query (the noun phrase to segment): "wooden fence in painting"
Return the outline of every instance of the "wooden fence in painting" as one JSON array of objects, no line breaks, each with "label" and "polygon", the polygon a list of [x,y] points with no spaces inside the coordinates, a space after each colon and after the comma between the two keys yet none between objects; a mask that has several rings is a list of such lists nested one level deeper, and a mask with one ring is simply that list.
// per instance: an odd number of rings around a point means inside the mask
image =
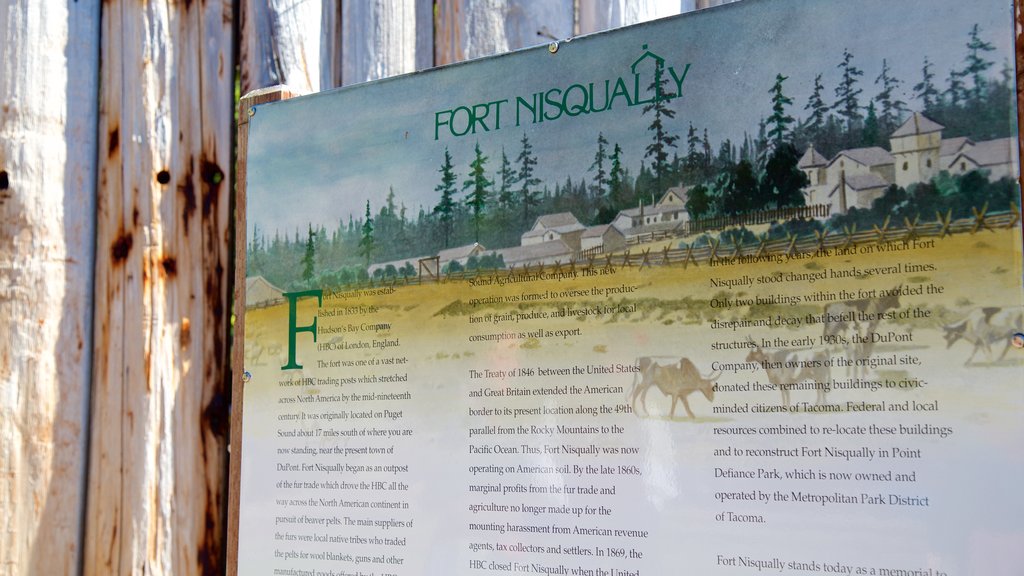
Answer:
[{"label": "wooden fence in painting", "polygon": [[[973,217],[953,220],[949,214],[935,213],[934,220],[922,222],[921,216],[895,223],[887,219],[882,225],[866,230],[847,229],[840,233],[824,231],[806,235],[771,239],[764,233],[755,242],[724,242],[717,237],[702,245],[682,243],[676,247],[665,246],[660,249],[646,248],[606,254],[588,251],[555,263],[517,266],[499,269],[474,269],[442,274],[441,281],[447,282],[493,277],[517,278],[528,276],[556,276],[591,269],[614,269],[630,267],[713,265],[771,260],[776,255],[789,256],[820,253],[824,255],[834,250],[848,250],[869,244],[904,243],[931,238],[941,239],[956,234],[975,234],[983,231],[1019,227],[1021,223],[1020,207],[1013,205],[1010,211],[989,214],[986,207],[972,209]],[[364,281],[337,288],[347,290],[355,290],[433,282],[438,279],[409,276]]]},{"label": "wooden fence in painting", "polygon": [[726,0],[210,0],[80,0],[64,2],[9,0],[0,12],[0,105],[0,323],[9,333],[0,350],[0,575],[220,574],[226,569],[228,418],[231,383],[228,360],[233,259],[234,113],[237,94],[280,83],[304,93],[394,75],[719,4]]},{"label": "wooden fence in painting", "polygon": [[827,219],[831,214],[831,205],[825,204],[817,204],[813,205],[762,210],[731,216],[722,216],[692,220],[686,223],[686,233],[691,234],[722,229],[731,226],[746,226],[777,222],[782,222],[794,219]]}]

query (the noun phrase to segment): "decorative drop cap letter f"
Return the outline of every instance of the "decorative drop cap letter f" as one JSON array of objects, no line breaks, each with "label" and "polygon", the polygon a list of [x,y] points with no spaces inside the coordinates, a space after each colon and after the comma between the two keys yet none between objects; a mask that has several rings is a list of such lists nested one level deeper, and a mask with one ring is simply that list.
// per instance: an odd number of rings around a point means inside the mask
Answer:
[{"label": "decorative drop cap letter f", "polygon": [[296,335],[300,332],[312,332],[314,344],[317,340],[317,319],[315,315],[313,319],[312,324],[304,326],[296,326],[297,314],[297,302],[299,298],[308,297],[316,297],[318,301],[318,308],[322,306],[323,290],[307,290],[297,292],[285,293],[282,295],[288,299],[289,309],[288,344],[288,363],[280,368],[283,370],[301,369],[303,366],[296,362]]}]

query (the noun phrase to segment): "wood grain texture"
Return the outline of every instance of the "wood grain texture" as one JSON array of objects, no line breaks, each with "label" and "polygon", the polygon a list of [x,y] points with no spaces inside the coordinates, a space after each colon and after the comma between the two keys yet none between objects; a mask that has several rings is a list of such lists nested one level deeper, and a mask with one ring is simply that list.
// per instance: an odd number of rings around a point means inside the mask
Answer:
[{"label": "wood grain texture", "polygon": [[100,134],[104,141],[99,168],[93,416],[84,574],[215,574],[224,571],[228,405],[226,387],[229,202],[233,77],[233,7],[230,1],[187,2],[114,0],[104,5]]},{"label": "wood grain texture", "polygon": [[432,40],[433,33],[432,4],[429,0],[361,0],[344,2],[342,6],[340,38],[341,46],[341,79],[345,85],[398,75],[428,68],[433,65]]},{"label": "wood grain texture", "polygon": [[552,38],[563,39],[573,36],[575,15],[573,0],[437,0],[436,11],[434,59],[437,66],[547,43]]},{"label": "wood grain texture", "polygon": [[233,298],[235,321],[231,361],[233,377],[231,389],[230,453],[229,494],[227,548],[227,576],[237,576],[238,533],[244,385],[244,330],[246,251],[246,186],[248,133],[250,109],[260,104],[291,98],[297,94],[285,86],[275,86],[248,93],[239,103],[237,135],[236,188],[235,195],[236,217],[235,230],[242,232],[235,234],[234,243],[235,249]]},{"label": "wood grain texture", "polygon": [[592,33],[648,21],[659,18],[671,16],[696,9],[698,0],[579,0],[578,7],[579,34],[585,34]]},{"label": "wood grain texture", "polygon": [[1020,132],[1020,127],[1024,125],[1024,76],[1020,75],[1024,67],[1024,11],[1021,0],[1015,0],[1014,4],[1015,24],[1015,64],[1017,73],[1016,80],[1018,127],[1018,167],[1021,173],[1019,179],[1022,191],[1024,188],[1024,169],[1021,165],[1020,159],[1024,158],[1024,133]]},{"label": "wood grain texture", "polygon": [[44,574],[57,575],[76,574],[80,563],[87,445],[91,335],[96,135],[99,7],[97,2],[65,2],[7,1],[0,13],[0,159],[0,320],[4,335],[0,340],[0,575]]},{"label": "wood grain texture", "polygon": [[320,91],[321,75],[321,44],[324,40],[321,30],[325,0],[240,0],[241,19],[240,32],[240,68],[242,93],[277,84],[287,84],[306,92]]}]

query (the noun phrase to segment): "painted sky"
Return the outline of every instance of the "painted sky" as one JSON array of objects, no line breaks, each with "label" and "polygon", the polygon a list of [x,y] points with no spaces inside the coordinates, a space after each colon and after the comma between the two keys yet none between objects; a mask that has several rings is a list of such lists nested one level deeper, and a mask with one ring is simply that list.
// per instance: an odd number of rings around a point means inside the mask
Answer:
[{"label": "painted sky", "polygon": [[[801,118],[816,75],[822,72],[827,102],[833,101],[843,49],[848,48],[864,74],[860,81],[862,106],[879,91],[875,82],[885,57],[901,84],[901,99],[917,110],[911,87],[920,80],[922,60],[928,56],[941,88],[951,69],[962,67],[968,33],[976,22],[997,50],[989,54],[996,74],[1013,56],[1012,4],[1006,0],[870,0],[745,0],[718,8],[562,42],[555,55],[541,47],[258,107],[250,126],[247,193],[249,238],[255,224],[271,237],[275,230],[290,235],[310,222],[332,229],[338,221],[363,215],[367,199],[376,213],[391,187],[413,219],[421,206],[429,210],[437,201],[436,187],[445,147],[450,149],[461,187],[478,141],[488,160],[491,175],[499,169],[502,146],[513,161],[524,133],[528,135],[538,159],[538,176],[548,185],[584,175],[592,163],[598,132],[624,149],[626,166],[636,175],[648,140],[649,116],[641,116],[641,106],[627,107],[619,97],[613,110],[515,126],[514,100],[541,91],[594,82],[602,94],[604,82],[622,77],[631,82],[630,65],[644,53],[643,44],[678,70],[690,63],[682,95],[670,104],[678,112],[667,128],[683,138],[690,121],[700,130],[708,129],[714,149],[726,137],[740,143],[745,132],[756,133],[759,119],[770,115],[770,89],[778,72],[789,77],[784,90],[795,102],[789,113]],[[502,106],[502,129],[456,138],[443,134],[434,141],[435,112],[502,99],[511,101]]]}]

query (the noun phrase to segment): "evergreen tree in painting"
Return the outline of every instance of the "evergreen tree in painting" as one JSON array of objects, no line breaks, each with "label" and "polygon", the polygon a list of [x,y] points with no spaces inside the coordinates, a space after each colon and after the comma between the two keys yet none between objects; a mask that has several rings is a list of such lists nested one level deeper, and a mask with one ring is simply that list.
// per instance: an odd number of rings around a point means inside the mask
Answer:
[{"label": "evergreen tree in painting", "polygon": [[516,180],[516,175],[508,158],[504,148],[502,146],[501,159],[501,165],[498,172],[497,180],[498,188],[497,193],[499,206],[506,209],[511,207],[514,203],[514,196],[512,190],[512,186]]},{"label": "evergreen tree in painting", "polygon": [[610,159],[611,167],[610,167],[608,187],[609,191],[609,203],[613,209],[615,209],[625,204],[626,200],[624,192],[624,175],[621,161],[622,151],[620,144],[615,143]]},{"label": "evergreen tree in painting", "polygon": [[852,135],[862,118],[860,110],[859,97],[863,90],[857,86],[858,78],[863,75],[863,71],[853,65],[853,56],[848,49],[844,49],[842,62],[837,66],[841,71],[842,75],[840,83],[835,89],[836,100],[833,107],[839,117],[845,121],[848,135]]},{"label": "evergreen tree in painting", "polygon": [[959,108],[966,98],[967,94],[966,86],[963,80],[963,71],[951,70],[948,77],[947,82],[948,87],[943,93],[949,105],[954,109]]},{"label": "evergreen tree in painting", "polygon": [[312,280],[314,272],[315,252],[314,244],[315,236],[310,223],[308,230],[308,235],[305,247],[305,253],[302,260],[303,267],[302,278],[307,284]]},{"label": "evergreen tree in painting", "polygon": [[654,113],[648,129],[652,134],[652,141],[647,145],[644,158],[651,158],[650,169],[654,177],[653,181],[654,191],[644,191],[652,193],[659,193],[664,190],[668,183],[669,177],[669,148],[675,148],[678,136],[670,134],[665,125],[665,120],[675,118],[675,111],[667,105],[674,95],[665,90],[668,81],[664,74],[664,64],[660,60],[655,67],[654,79],[648,87],[648,92],[654,94],[652,101],[643,107],[642,114]]},{"label": "evergreen tree in painting", "polygon": [[874,84],[880,85],[880,91],[874,101],[878,103],[877,117],[880,133],[887,135],[896,130],[901,122],[902,117],[906,114],[906,103],[899,99],[897,91],[901,82],[892,75],[891,69],[888,64],[887,59],[883,59],[882,69]]},{"label": "evergreen tree in painting", "polygon": [[974,24],[969,34],[969,40],[967,45],[968,53],[966,59],[967,65],[961,73],[961,77],[970,78],[973,84],[969,91],[964,90],[968,97],[974,100],[980,100],[985,94],[987,85],[986,72],[994,63],[985,59],[984,53],[994,51],[994,46],[990,43],[982,41],[979,24]]},{"label": "evergreen tree in painting", "polygon": [[470,164],[469,176],[463,183],[463,191],[469,190],[465,203],[472,211],[475,235],[474,240],[479,243],[480,229],[480,224],[486,207],[489,194],[489,189],[492,184],[486,177],[485,165],[488,158],[482,154],[479,144],[477,142],[474,153],[474,159]]},{"label": "evergreen tree in painting", "polygon": [[786,107],[792,104],[792,99],[783,94],[783,82],[789,78],[778,73],[774,84],[770,91],[772,103],[772,113],[768,120],[768,138],[769,144],[774,150],[783,145],[790,138],[790,125],[794,122],[794,118],[786,113]]},{"label": "evergreen tree in painting", "polygon": [[712,147],[710,142],[708,129],[705,127],[703,132],[701,162],[701,169],[705,177],[710,176],[712,167],[713,153]]},{"label": "evergreen tree in painting", "polygon": [[590,188],[592,197],[599,203],[603,202],[607,195],[608,183],[608,175],[605,169],[605,162],[608,158],[606,149],[608,142],[600,131],[597,142],[597,148],[593,162],[588,170],[595,172],[593,180]]},{"label": "evergreen tree in painting", "polygon": [[819,74],[815,77],[813,91],[804,108],[809,114],[805,129],[811,142],[817,142],[821,137],[825,130],[830,108],[824,101],[822,94],[824,88],[821,81],[822,75]]},{"label": "evergreen tree in painting", "polygon": [[808,186],[810,182],[806,174],[798,168],[800,154],[791,142],[783,142],[775,147],[766,165],[756,206],[752,209],[797,207],[805,205],[804,188]]},{"label": "evergreen tree in painting", "polygon": [[517,176],[517,180],[521,187],[519,191],[519,197],[523,210],[522,225],[526,226],[529,221],[532,208],[538,205],[540,201],[539,192],[533,188],[541,182],[538,178],[534,177],[534,172],[537,160],[532,151],[532,147],[525,132],[521,141],[522,148],[517,159],[519,168]]},{"label": "evergreen tree in painting", "polygon": [[708,187],[704,184],[698,184],[689,190],[685,207],[691,219],[695,220],[709,216],[712,208],[712,199]]},{"label": "evergreen tree in painting", "polygon": [[741,160],[732,170],[722,173],[715,181],[713,195],[717,204],[716,212],[721,215],[734,216],[743,214],[754,210],[757,205],[759,188],[753,165],[745,160]]},{"label": "evergreen tree in painting", "polygon": [[365,218],[361,228],[361,237],[358,246],[358,254],[363,257],[367,268],[369,267],[372,255],[374,251],[374,227],[370,209],[370,203],[368,199],[366,205]]},{"label": "evergreen tree in painting", "polygon": [[922,80],[913,86],[914,95],[921,103],[922,109],[926,116],[933,115],[939,104],[939,92],[934,83],[934,74],[931,69],[932,64],[926,56],[922,66]]},{"label": "evergreen tree in painting", "polygon": [[862,134],[862,143],[863,147],[879,146],[882,141],[881,133],[882,135],[881,123],[877,115],[874,101],[870,101],[868,106]]},{"label": "evergreen tree in painting", "polygon": [[433,212],[439,222],[442,234],[444,248],[448,247],[451,236],[452,236],[456,205],[454,201],[456,177],[453,167],[451,154],[446,147],[443,165],[439,170],[441,174],[441,183],[435,187],[435,191],[440,192],[441,196],[439,203],[434,207]]}]

